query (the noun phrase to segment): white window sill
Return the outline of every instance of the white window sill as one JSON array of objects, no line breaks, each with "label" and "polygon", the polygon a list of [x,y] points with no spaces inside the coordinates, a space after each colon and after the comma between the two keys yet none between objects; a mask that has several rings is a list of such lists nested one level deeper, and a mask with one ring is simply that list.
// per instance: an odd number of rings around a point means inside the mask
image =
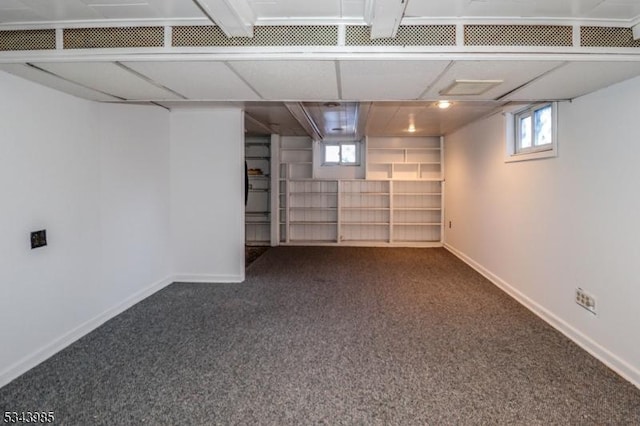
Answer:
[{"label": "white window sill", "polygon": [[553,148],[541,151],[529,152],[525,153],[508,155],[505,159],[505,162],[513,162],[533,160],[540,159],[557,157],[557,149]]}]

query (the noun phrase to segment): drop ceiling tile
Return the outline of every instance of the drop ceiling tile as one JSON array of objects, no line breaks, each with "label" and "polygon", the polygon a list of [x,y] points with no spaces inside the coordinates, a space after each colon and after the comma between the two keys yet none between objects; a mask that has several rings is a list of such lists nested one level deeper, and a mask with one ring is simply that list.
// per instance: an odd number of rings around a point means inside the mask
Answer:
[{"label": "drop ceiling tile", "polygon": [[142,19],[159,18],[160,16],[158,12],[147,4],[110,5],[99,5],[92,5],[89,7],[106,19]]},{"label": "drop ceiling tile", "polygon": [[271,1],[257,0],[249,0],[250,5],[259,18],[283,19],[284,18],[340,18],[340,0],[307,1],[293,0],[275,0]]},{"label": "drop ceiling tile", "polygon": [[570,62],[539,79],[509,95],[507,99],[515,101],[520,100],[526,101],[533,100],[553,100],[572,99],[633,77],[640,76],[640,62]]},{"label": "drop ceiling tile", "polygon": [[355,18],[362,19],[364,15],[365,1],[363,0],[342,0],[342,18]]},{"label": "drop ceiling tile", "polygon": [[40,21],[45,18],[34,11],[34,10],[26,8],[17,8],[15,9],[3,9],[0,13],[0,23],[10,23],[27,22]]},{"label": "drop ceiling tile", "polygon": [[502,83],[480,95],[462,96],[446,96],[447,99],[456,100],[494,100],[554,68],[563,63],[558,61],[459,61],[454,63],[438,81],[428,91],[422,99],[445,99],[438,93],[452,85],[455,80],[502,80]]},{"label": "drop ceiling tile", "polygon": [[598,4],[591,12],[588,16],[591,18],[600,19],[622,19],[633,20],[637,19],[640,12],[640,3],[636,0],[605,0],[598,3]]},{"label": "drop ceiling tile", "polygon": [[148,0],[147,3],[160,13],[161,16],[168,19],[173,18],[206,18],[194,1],[157,0]]},{"label": "drop ceiling tile", "polygon": [[[430,17],[434,18],[445,17],[514,17],[514,24],[518,17],[573,18],[584,18],[592,16],[591,11],[602,3],[605,7],[596,17],[604,19],[611,19],[615,17],[615,11],[606,10],[606,6],[610,6],[611,0],[583,0],[569,1],[547,0],[431,0],[427,2],[409,2],[404,16],[411,17]],[[635,0],[628,0],[636,3]]]},{"label": "drop ceiling tile", "polygon": [[98,101],[118,101],[120,99],[86,88],[30,66],[22,64],[0,64],[0,69],[7,72],[34,82],[71,95],[86,99]]},{"label": "drop ceiling tile", "polygon": [[149,0],[80,0],[84,3],[88,5],[124,5],[143,4],[147,4]]},{"label": "drop ceiling tile", "polygon": [[152,100],[181,99],[179,96],[165,89],[156,86],[142,78],[114,63],[83,62],[81,63],[35,63],[34,65],[74,82],[90,88],[129,100]]},{"label": "drop ceiling tile", "polygon": [[334,61],[235,61],[228,64],[253,88],[266,100],[292,101],[299,100],[314,101],[333,100],[338,99],[337,79]]},{"label": "drop ceiling tile", "polygon": [[12,9],[18,9],[25,8],[24,4],[22,3],[18,0],[2,0],[4,1],[0,1],[0,10],[5,11],[3,10]]},{"label": "drop ceiling tile", "polygon": [[97,19],[102,17],[80,0],[22,0],[22,3],[30,8],[47,20],[80,20]]},{"label": "drop ceiling tile", "polygon": [[341,61],[340,66],[342,89],[342,98],[350,100],[409,100],[418,99],[425,90],[444,70],[450,62],[446,61]]},{"label": "drop ceiling tile", "polygon": [[198,100],[259,100],[259,96],[222,62],[123,62],[124,65],[144,75],[154,81],[177,92],[189,99]]}]

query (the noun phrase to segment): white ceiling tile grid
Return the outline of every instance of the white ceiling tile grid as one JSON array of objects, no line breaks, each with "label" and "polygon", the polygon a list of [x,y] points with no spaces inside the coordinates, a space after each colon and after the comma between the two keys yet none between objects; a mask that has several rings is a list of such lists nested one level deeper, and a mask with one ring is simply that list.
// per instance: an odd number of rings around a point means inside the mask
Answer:
[{"label": "white ceiling tile grid", "polygon": [[[487,100],[496,99],[525,84],[544,73],[559,66],[563,62],[555,61],[483,61],[456,61],[424,95],[423,99],[481,100]],[[457,80],[501,80],[502,82],[485,93],[480,95],[462,96],[444,96],[439,93],[453,84]]]},{"label": "white ceiling tile grid", "polygon": [[571,62],[547,74],[507,96],[506,99],[513,101],[548,100],[559,100],[572,99],[630,78],[640,76],[640,62],[589,62]]},{"label": "white ceiling tile grid", "polygon": [[261,96],[266,100],[305,100],[310,101],[335,100],[339,98],[336,70],[336,64],[332,61],[301,61],[237,61],[229,62],[230,67]]},{"label": "white ceiling tile grid", "polygon": [[444,70],[451,62],[443,60],[441,61],[340,61],[340,67],[343,99],[352,100],[403,100],[418,99],[429,86]]},{"label": "white ceiling tile grid", "polygon": [[24,78],[48,87],[85,99],[100,101],[120,101],[121,99],[84,87],[33,67],[22,64],[0,64],[0,69],[7,72]]},{"label": "white ceiling tile grid", "polygon": [[78,83],[84,86],[128,100],[153,100],[182,99],[178,95],[167,90],[156,86],[142,78],[114,63],[89,62],[71,63],[34,63],[34,65],[61,77]]},{"label": "white ceiling tile grid", "polygon": [[179,93],[189,99],[198,100],[232,101],[241,100],[260,100],[259,96],[247,85],[223,62],[186,62],[182,61],[174,62],[157,62],[123,62],[123,65],[136,71],[157,83]]}]

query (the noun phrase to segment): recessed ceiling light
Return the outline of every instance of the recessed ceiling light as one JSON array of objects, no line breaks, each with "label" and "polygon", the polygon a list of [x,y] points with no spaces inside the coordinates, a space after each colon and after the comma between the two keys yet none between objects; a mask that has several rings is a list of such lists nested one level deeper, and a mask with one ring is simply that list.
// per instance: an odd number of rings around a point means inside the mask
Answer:
[{"label": "recessed ceiling light", "polygon": [[450,101],[446,100],[441,100],[436,103],[436,105],[441,109],[446,109],[450,107],[451,107],[452,103]]},{"label": "recessed ceiling light", "polygon": [[492,88],[504,82],[501,80],[455,80],[452,84],[445,89],[439,92],[440,95],[455,96],[463,96],[482,95]]},{"label": "recessed ceiling light", "polygon": [[413,133],[416,131],[415,125],[414,124],[410,124],[407,130],[408,132]]}]

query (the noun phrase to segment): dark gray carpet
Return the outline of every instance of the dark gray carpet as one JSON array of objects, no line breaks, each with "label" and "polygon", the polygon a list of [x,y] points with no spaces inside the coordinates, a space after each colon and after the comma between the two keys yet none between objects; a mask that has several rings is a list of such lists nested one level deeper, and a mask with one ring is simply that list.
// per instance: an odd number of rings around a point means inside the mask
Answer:
[{"label": "dark gray carpet", "polygon": [[0,414],[5,410],[53,410],[63,425],[119,424],[338,424],[421,425],[425,424],[614,425],[640,424],[640,391],[562,336],[443,249],[325,248],[271,248],[250,266],[245,284],[212,285],[175,283],[129,310],[0,390]]}]

